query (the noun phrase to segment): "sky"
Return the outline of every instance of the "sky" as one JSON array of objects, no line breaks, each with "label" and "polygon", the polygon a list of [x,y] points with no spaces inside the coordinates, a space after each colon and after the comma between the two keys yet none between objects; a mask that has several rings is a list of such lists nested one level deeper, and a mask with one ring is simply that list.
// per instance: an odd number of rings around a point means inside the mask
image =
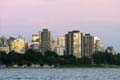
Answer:
[{"label": "sky", "polygon": [[120,32],[120,0],[0,0],[0,35],[3,35],[7,37],[12,36],[17,37],[18,35],[22,35],[25,37],[26,41],[30,41],[31,40],[31,36],[32,34],[36,34],[44,28],[48,28],[53,34],[54,37],[63,35],[69,31],[74,30],[79,30],[84,33],[89,33],[95,36],[97,36],[101,38],[104,42],[106,47],[107,46],[114,46],[115,50],[117,50],[117,52],[120,52],[120,36],[119,38]]}]

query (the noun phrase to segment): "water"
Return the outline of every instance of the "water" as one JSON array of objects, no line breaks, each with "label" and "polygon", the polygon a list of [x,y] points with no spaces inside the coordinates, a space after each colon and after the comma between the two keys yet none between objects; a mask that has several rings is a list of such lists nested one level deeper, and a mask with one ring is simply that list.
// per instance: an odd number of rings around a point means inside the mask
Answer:
[{"label": "water", "polygon": [[95,69],[91,68],[93,69],[87,68],[65,68],[63,69],[0,69],[0,80],[120,80],[120,69],[113,69],[107,68],[109,69],[97,68]]}]

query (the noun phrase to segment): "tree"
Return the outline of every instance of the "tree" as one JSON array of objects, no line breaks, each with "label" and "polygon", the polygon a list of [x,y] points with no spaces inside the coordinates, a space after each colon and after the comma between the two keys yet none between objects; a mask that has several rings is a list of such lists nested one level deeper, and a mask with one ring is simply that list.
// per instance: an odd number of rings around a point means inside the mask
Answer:
[{"label": "tree", "polygon": [[91,64],[91,59],[87,57],[83,57],[80,59],[80,63],[83,64]]},{"label": "tree", "polygon": [[0,63],[3,64],[7,64],[7,54],[5,52],[1,51],[0,52]]}]

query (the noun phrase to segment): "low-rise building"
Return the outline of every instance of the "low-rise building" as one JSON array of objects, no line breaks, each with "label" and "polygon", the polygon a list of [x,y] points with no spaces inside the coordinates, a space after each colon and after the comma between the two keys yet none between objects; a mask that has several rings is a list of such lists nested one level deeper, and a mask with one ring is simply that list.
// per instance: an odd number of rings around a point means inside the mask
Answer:
[{"label": "low-rise building", "polygon": [[38,51],[39,51],[40,44],[38,43],[40,42],[29,42],[28,45],[28,49],[32,49]]},{"label": "low-rise building", "polygon": [[18,53],[22,53],[21,54],[25,53],[25,41],[23,37],[21,36],[17,37],[19,38],[10,38],[10,41],[9,39],[10,43],[9,48],[10,46],[10,51],[14,51]]},{"label": "low-rise building", "polygon": [[8,53],[9,53],[9,47],[0,47],[0,51],[2,51]]},{"label": "low-rise building", "polygon": [[106,52],[108,53],[112,53],[114,56],[116,53],[116,52],[114,48],[115,47],[110,46],[108,48],[107,46]]}]

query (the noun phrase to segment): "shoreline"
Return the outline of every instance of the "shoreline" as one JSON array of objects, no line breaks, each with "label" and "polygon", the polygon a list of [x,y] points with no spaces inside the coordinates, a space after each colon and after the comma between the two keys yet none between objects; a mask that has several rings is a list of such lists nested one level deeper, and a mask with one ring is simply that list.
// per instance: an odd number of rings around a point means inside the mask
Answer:
[{"label": "shoreline", "polygon": [[0,69],[59,69],[63,68],[61,69],[66,68],[113,68],[118,69],[116,68],[120,69],[120,66],[116,65],[64,65],[60,66],[52,67],[54,66],[49,66],[45,67],[47,66],[34,67],[27,67],[29,66],[24,67],[20,66],[14,67],[12,66],[0,67]]}]

